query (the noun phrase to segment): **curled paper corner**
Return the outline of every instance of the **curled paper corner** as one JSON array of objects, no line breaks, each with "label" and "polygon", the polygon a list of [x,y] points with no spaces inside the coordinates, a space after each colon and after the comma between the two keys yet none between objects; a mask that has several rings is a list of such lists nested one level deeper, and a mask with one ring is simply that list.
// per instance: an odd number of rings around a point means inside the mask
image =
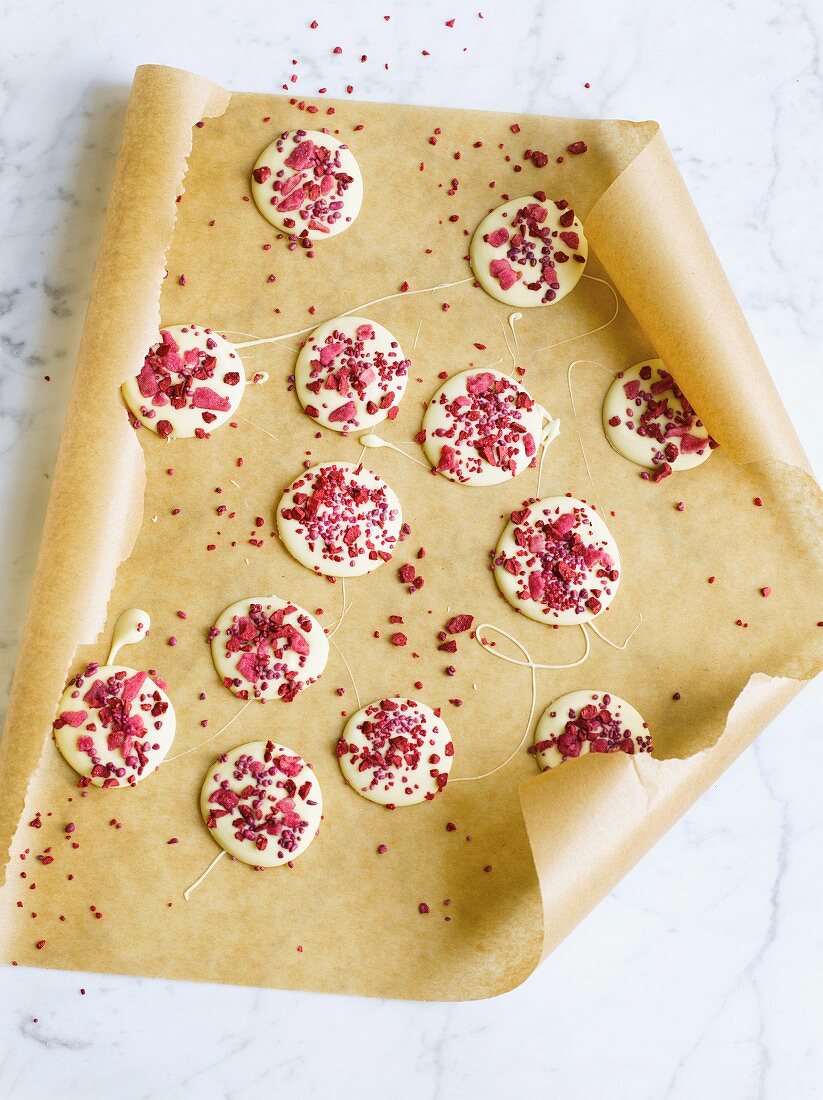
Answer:
[{"label": "curled paper corner", "polygon": [[[142,448],[130,423],[118,387],[155,339],[160,323],[160,292],[177,217],[177,200],[193,144],[193,128],[201,118],[218,116],[228,108],[230,93],[191,73],[159,66],[140,66],[135,75],[72,386],[67,420],[59,449],[4,733],[5,750],[0,756],[0,788],[10,793],[0,804],[0,850],[5,853],[0,881],[4,885],[17,828],[43,753],[48,750],[53,716],[78,648],[98,639],[105,626],[119,565],[131,555],[142,525],[147,466]],[[53,621],[47,638],[35,629],[34,616],[44,605],[62,608],[60,619]],[[66,561],[94,560],[96,568],[83,574],[54,569],[54,547]],[[41,669],[40,691],[27,693],[16,680],[23,669]],[[77,471],[96,470],[95,478],[78,478]],[[83,399],[94,392],[100,404]],[[142,226],[139,235],[131,230],[136,221]],[[89,516],[91,521],[78,523],[77,516]]]},{"label": "curled paper corner", "polygon": [[728,712],[725,728],[716,742],[688,756],[659,759],[651,755],[589,754],[520,783],[519,795],[543,902],[544,926],[541,962],[577,925],[678,820],[809,681],[753,673]]},{"label": "curled paper corner", "polygon": [[586,218],[586,231],[589,242],[629,308],[712,435],[739,464],[768,456],[810,471],[808,460],[661,130],[657,127],[644,147],[597,200]]}]

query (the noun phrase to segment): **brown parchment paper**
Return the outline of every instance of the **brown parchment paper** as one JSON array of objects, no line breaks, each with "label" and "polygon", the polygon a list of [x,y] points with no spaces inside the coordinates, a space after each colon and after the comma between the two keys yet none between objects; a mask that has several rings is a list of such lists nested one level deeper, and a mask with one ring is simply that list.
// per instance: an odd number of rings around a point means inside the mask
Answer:
[{"label": "brown parchment paper", "polygon": [[[656,124],[556,119],[348,102],[321,103],[313,116],[281,96],[230,94],[191,74],[149,65],[137,72],[63,438],[0,758],[0,850],[7,854],[0,900],[3,958],[23,964],[410,998],[465,999],[492,995],[518,984],[744,748],[818,669],[820,501],[802,451]],[[197,321],[240,339],[295,331],[377,298],[466,279],[468,234],[490,205],[537,189],[573,201],[594,252],[586,272],[613,283],[622,296],[616,321],[590,336],[614,311],[609,289],[589,279],[557,307],[528,312],[516,326],[527,388],[561,420],[561,435],[546,459],[543,494],[569,492],[597,503],[615,534],[625,566],[619,596],[599,626],[619,641],[644,617],[626,652],[595,643],[587,666],[538,675],[537,713],[562,692],[585,686],[620,693],[641,709],[655,736],[655,757],[587,757],[540,776],[525,752],[488,781],[452,784],[433,803],[387,813],[345,787],[333,751],[346,712],[355,707],[351,684],[334,649],[322,680],[290,704],[254,705],[217,741],[201,744],[240,708],[214,674],[205,637],[222,608],[243,596],[278,594],[336,620],[342,591],[298,566],[273,537],[275,501],[306,460],[357,459],[358,443],[315,430],[287,386],[299,338],[243,352],[247,371],[266,370],[269,383],[248,389],[236,422],[203,441],[162,442],[129,427],[117,388],[137,368],[159,325]],[[528,673],[494,659],[463,634],[454,657],[436,651],[436,635],[450,613],[464,612],[512,632],[538,661],[571,661],[582,649],[578,629],[553,631],[520,618],[498,595],[487,563],[506,514],[536,491],[536,471],[487,490],[457,487],[384,449],[367,457],[399,494],[412,533],[389,566],[347,583],[352,608],[335,639],[351,665],[363,702],[400,692],[442,707],[457,746],[452,778],[483,772],[504,759],[522,734],[530,702]],[[50,725],[67,676],[90,659],[104,660],[114,619],[128,606],[143,606],[153,619],[151,636],[120,659],[164,676],[179,719],[172,760],[134,790],[81,792],[50,740]],[[199,816],[196,794],[217,751],[272,736],[311,759],[322,786],[326,814],[320,836],[293,868],[261,873],[223,859],[186,904],[181,895],[218,852]],[[289,250],[248,200],[248,174],[261,149],[279,130],[324,125],[338,129],[360,161],[367,191],[361,215],[351,230],[317,247],[315,259]],[[400,296],[362,310],[394,331],[414,364],[400,416],[380,434],[408,448],[440,373],[508,359],[503,333],[510,312],[468,283],[424,294]],[[599,424],[608,375],[657,351],[665,359],[722,447],[700,468],[652,487],[609,449]],[[396,578],[396,565],[416,562],[426,586],[412,598]],[[392,648],[388,615],[403,615],[409,646]],[[590,152],[555,163],[568,143],[581,138]],[[550,153],[544,170],[522,160],[525,147]],[[571,362],[577,412],[573,417],[566,374]]]}]

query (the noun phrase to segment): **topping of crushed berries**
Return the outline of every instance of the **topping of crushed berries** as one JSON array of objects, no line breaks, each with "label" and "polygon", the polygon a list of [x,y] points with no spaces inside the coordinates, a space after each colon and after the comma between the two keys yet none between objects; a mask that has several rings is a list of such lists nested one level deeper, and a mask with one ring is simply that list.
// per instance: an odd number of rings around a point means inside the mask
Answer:
[{"label": "topping of crushed berries", "polygon": [[[159,753],[158,733],[162,730],[169,703],[157,685],[147,674],[116,666],[102,666],[92,663],[71,681],[62,701],[63,708],[53,725],[58,744],[64,743],[89,760],[80,772],[104,788],[135,784],[147,770],[151,771],[160,760],[152,762],[151,757]],[[68,735],[69,729],[78,733]]]},{"label": "topping of crushed berries", "polygon": [[312,618],[293,604],[273,608],[252,602],[247,614],[235,615],[225,632],[223,645],[226,657],[234,662],[238,677],[224,677],[224,685],[244,700],[249,697],[249,684],[255,698],[265,697],[272,684],[278,684],[276,694],[285,701],[292,702],[299,692],[316,681],[316,677],[301,674],[321,629]]},{"label": "topping of crushed berries", "polygon": [[[569,707],[566,711],[566,720],[561,732],[536,741],[529,751],[533,754],[543,756],[555,748],[561,759],[551,762],[541,761],[542,770],[547,770],[556,764],[586,753],[607,753],[621,751],[631,755],[635,753],[649,753],[653,750],[652,739],[644,722],[639,730],[630,728],[623,713],[624,702],[608,694],[591,693],[591,702],[579,708]],[[559,708],[564,704],[562,699],[553,704],[547,715],[549,719],[563,719]]]},{"label": "topping of crushed berries", "polygon": [[617,588],[619,569],[609,552],[607,539],[597,537],[592,523],[593,516],[586,505],[570,498],[556,498],[541,502],[525,502],[523,509],[511,513],[511,524],[506,530],[494,558],[494,566],[515,579],[515,593],[518,600],[538,605],[540,612],[548,618],[564,613],[596,615],[610,602]]},{"label": "topping of crushed berries", "polygon": [[[361,319],[352,325],[342,320],[318,339],[316,334],[310,337],[298,361],[298,381],[303,361],[308,359],[304,385],[310,398],[304,407],[308,415],[321,422],[339,426],[344,432],[363,427],[387,417],[393,420],[406,385],[410,361],[402,357],[399,345],[385,330]],[[380,332],[385,335],[390,346],[387,353],[381,346]]]},{"label": "topping of crushed berries", "polygon": [[476,369],[463,372],[446,381],[430,403],[424,422],[424,448],[436,470],[453,481],[467,483],[482,477],[487,481],[491,466],[501,473],[498,480],[514,477],[529,465],[536,453],[540,440],[542,411],[522,386],[498,371]]},{"label": "topping of crushed berries", "polygon": [[316,571],[343,575],[356,565],[360,572],[370,571],[390,559],[397,542],[401,518],[399,506],[387,485],[376,475],[359,465],[327,463],[313,468],[297,479],[284,494],[278,510],[278,524],[287,526],[306,546],[310,554],[320,556],[324,566],[313,565]]},{"label": "topping of crushed berries", "polygon": [[[226,759],[219,761],[210,777],[214,788],[206,799],[208,810],[206,822],[208,828],[216,829],[221,819],[229,817],[235,840],[255,849],[248,862],[252,862],[271,845],[277,848],[277,857],[284,860],[293,855],[310,827],[303,810],[309,806],[316,806],[316,780],[305,777],[312,774],[300,756],[290,755],[269,740],[260,754],[240,751],[230,766],[228,776],[222,776]],[[243,748],[257,748],[252,744]]]},{"label": "topping of crushed berries", "polygon": [[427,707],[413,700],[392,697],[369,705],[351,719],[338,743],[337,754],[346,773],[356,777],[349,780],[367,797],[387,805],[405,801],[430,800],[446,786],[453,749],[449,734],[441,720]]}]

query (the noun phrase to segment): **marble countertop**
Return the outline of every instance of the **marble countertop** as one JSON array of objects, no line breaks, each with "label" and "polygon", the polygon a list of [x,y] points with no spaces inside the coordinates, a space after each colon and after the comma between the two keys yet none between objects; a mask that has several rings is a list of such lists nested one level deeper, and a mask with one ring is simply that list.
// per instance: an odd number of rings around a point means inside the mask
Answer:
[{"label": "marble countertop", "polygon": [[[197,71],[232,89],[275,90],[295,71],[298,91],[342,94],[350,82],[359,98],[543,113],[659,120],[812,460],[820,469],[820,355],[823,303],[819,257],[823,254],[823,76],[820,57],[823,8],[803,1],[613,0],[571,5],[528,0],[471,5],[450,0],[358,1],[344,21],[339,3],[253,5],[135,0],[44,0],[28,5],[0,3],[4,60],[0,77],[0,477],[4,595],[0,648],[3,699],[10,684],[132,73],[140,62],[162,62]],[[762,737],[521,988],[492,1001],[461,1005],[400,1003],[31,970],[0,971],[0,1093],[8,1098],[230,1096],[496,1096],[584,1098],[807,1097],[823,1095],[821,876],[823,822],[817,766],[823,692],[815,685],[801,694]]]}]

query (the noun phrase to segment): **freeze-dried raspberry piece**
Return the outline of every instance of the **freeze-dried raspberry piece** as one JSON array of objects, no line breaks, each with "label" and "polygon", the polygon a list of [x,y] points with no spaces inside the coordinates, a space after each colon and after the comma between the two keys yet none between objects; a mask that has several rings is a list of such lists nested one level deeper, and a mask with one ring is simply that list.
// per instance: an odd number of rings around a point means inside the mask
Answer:
[{"label": "freeze-dried raspberry piece", "polygon": [[216,841],[234,858],[257,867],[272,867],[289,863],[304,852],[317,834],[322,815],[322,801],[319,784],[311,767],[298,754],[271,741],[260,741],[242,745],[219,757],[208,770],[201,792],[200,805],[204,822]]}]

